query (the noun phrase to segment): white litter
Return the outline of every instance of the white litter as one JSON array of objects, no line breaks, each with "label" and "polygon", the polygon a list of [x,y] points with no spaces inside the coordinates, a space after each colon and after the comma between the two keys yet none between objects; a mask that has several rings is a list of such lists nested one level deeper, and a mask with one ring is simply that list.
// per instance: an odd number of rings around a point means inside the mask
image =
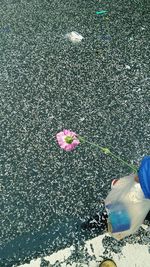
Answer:
[{"label": "white litter", "polygon": [[129,70],[132,68],[128,65],[125,65],[125,68]]},{"label": "white litter", "polygon": [[69,40],[74,43],[78,43],[81,42],[84,37],[78,33],[74,31],[71,32],[66,34],[65,37]]}]

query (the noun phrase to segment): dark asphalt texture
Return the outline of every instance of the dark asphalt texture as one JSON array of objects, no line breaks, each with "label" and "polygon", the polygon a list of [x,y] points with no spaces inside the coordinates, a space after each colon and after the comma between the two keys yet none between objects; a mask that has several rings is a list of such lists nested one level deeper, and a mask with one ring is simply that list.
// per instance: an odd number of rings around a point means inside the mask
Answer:
[{"label": "dark asphalt texture", "polygon": [[[26,262],[37,256],[46,254],[93,236],[98,233],[86,233],[80,230],[80,222],[92,214],[98,207],[98,200],[105,198],[110,188],[110,182],[114,178],[123,176],[131,172],[125,166],[85,144],[77,147],[75,151],[69,153],[60,149],[56,143],[55,138],[56,133],[64,128],[73,130],[92,141],[108,147],[118,155],[129,162],[138,165],[143,156],[150,153],[149,147],[150,141],[150,78],[149,74],[150,60],[149,46],[150,42],[150,0],[110,0],[106,1],[74,0],[0,0],[0,7],[0,223],[0,267],[10,267],[14,264]],[[74,44],[65,39],[65,34],[75,30],[85,38],[78,44]],[[95,15],[98,10],[108,10],[105,15]]]}]

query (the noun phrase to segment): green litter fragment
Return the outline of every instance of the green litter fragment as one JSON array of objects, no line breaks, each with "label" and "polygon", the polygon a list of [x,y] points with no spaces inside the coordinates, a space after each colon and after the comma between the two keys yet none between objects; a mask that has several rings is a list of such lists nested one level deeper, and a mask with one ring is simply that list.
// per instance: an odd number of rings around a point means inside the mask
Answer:
[{"label": "green litter fragment", "polygon": [[104,10],[100,10],[102,11],[96,11],[96,14],[104,14],[108,12],[109,11]]}]

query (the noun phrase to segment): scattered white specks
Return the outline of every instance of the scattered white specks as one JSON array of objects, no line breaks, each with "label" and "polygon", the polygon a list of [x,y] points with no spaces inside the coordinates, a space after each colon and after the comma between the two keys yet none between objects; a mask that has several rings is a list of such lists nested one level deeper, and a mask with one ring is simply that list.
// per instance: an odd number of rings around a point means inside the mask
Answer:
[{"label": "scattered white specks", "polygon": [[78,33],[74,31],[71,32],[66,34],[65,37],[70,40],[70,41],[74,43],[78,43],[82,41],[83,37],[83,36]]},{"label": "scattered white specks", "polygon": [[[149,254],[147,245],[133,244],[127,244],[123,247],[121,252],[116,253],[112,251],[110,255],[108,254],[107,253],[107,257],[114,258],[112,259],[116,262],[117,266],[123,267],[130,266],[131,263],[133,267],[134,266],[147,267],[149,266],[150,254]],[[84,255],[85,251],[89,258],[88,262],[88,266],[92,267],[96,267],[102,260],[105,254],[103,254],[105,249],[104,246],[104,238],[108,237],[108,235],[99,235],[99,236],[92,239],[86,241],[84,247],[82,251],[83,255],[82,255],[84,259]],[[67,260],[72,254],[74,250],[74,246],[69,247],[71,248],[66,248],[58,251],[54,253],[49,256],[44,257],[44,261],[45,259],[47,263],[47,266],[52,266],[71,267],[80,266],[87,267],[87,262],[83,260],[85,259],[73,261],[73,257],[68,263]],[[17,267],[40,267],[41,265],[42,259],[38,258],[39,259],[33,260],[28,264],[24,264]],[[80,250],[77,251],[80,252]]]}]

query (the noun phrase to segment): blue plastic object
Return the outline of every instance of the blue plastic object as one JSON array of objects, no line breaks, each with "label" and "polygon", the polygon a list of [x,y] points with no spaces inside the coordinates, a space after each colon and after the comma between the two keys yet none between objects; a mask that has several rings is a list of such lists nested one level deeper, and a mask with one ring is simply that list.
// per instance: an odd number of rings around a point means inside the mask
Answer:
[{"label": "blue plastic object", "polygon": [[139,168],[138,175],[140,184],[144,194],[145,198],[146,198],[150,199],[150,156],[145,156],[142,160],[141,164]]},{"label": "blue plastic object", "polygon": [[108,220],[111,225],[112,233],[120,232],[125,231],[129,229],[130,229],[131,225],[131,220],[127,210],[125,206],[122,202],[116,202],[114,203],[106,206],[106,207],[108,210]]}]

